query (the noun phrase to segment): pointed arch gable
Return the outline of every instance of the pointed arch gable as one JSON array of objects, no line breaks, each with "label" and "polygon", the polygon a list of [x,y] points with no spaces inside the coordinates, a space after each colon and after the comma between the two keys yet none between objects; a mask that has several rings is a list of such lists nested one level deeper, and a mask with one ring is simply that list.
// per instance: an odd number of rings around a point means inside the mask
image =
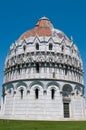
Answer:
[{"label": "pointed arch gable", "polygon": [[27,44],[26,39],[24,39],[21,44],[22,45],[26,45]]},{"label": "pointed arch gable", "polygon": [[38,43],[39,44],[40,44],[40,40],[38,36],[35,36],[34,40],[33,41],[34,44]]},{"label": "pointed arch gable", "polygon": [[51,36],[48,40],[48,45],[50,43],[54,44],[54,41],[52,37]]}]

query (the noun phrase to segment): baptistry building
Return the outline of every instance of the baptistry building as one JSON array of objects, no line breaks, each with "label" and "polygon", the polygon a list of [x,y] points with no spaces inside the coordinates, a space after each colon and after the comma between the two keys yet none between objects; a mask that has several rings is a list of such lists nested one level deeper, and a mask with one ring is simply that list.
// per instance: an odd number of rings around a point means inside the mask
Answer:
[{"label": "baptistry building", "polygon": [[2,117],[9,119],[15,119],[38,120],[50,120],[79,119],[83,119],[85,116],[85,101],[84,94],[83,71],[83,65],[82,60],[80,56],[79,51],[77,47],[74,43],[72,38],[68,38],[65,34],[65,33],[60,30],[56,29],[48,18],[44,17],[43,17],[38,20],[38,21],[33,29],[27,31],[21,35],[17,41],[10,46],[9,52],[7,56],[5,61],[4,74],[4,80],[2,88],[2,92],[1,111]]}]

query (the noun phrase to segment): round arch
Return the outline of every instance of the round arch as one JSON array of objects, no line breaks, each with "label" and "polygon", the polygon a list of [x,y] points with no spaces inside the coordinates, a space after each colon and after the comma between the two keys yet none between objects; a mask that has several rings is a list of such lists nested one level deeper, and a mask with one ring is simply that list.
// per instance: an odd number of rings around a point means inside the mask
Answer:
[{"label": "round arch", "polygon": [[62,89],[63,91],[66,87],[69,91],[73,91],[73,89],[71,85],[69,84],[64,84],[66,85],[63,85]]},{"label": "round arch", "polygon": [[52,81],[53,82],[49,82],[46,86],[47,89],[48,87],[53,86],[51,88],[52,90],[52,88],[57,89],[56,87],[58,87],[60,90],[60,84],[56,82]]},{"label": "round arch", "polygon": [[19,82],[16,86],[16,89],[21,86],[22,86],[23,89],[23,87],[27,88],[27,84],[23,82]]},{"label": "round arch", "polygon": [[8,84],[5,86],[6,90],[10,89],[14,89],[14,87],[12,83]]},{"label": "round arch", "polygon": [[33,81],[29,86],[30,90],[32,86],[33,88],[33,85],[36,89],[36,86],[41,86],[44,90],[44,84],[42,82],[38,81]]}]

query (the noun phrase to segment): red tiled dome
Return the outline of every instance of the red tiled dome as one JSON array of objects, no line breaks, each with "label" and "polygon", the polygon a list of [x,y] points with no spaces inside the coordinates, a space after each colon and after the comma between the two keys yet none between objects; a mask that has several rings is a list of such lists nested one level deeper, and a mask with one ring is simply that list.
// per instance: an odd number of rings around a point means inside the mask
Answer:
[{"label": "red tiled dome", "polygon": [[52,34],[51,29],[52,25],[50,21],[48,21],[50,20],[45,17],[42,18],[38,21],[36,25],[33,29],[26,32],[20,37],[20,41],[21,40],[25,38],[27,38],[31,36],[37,36],[35,35],[42,36],[51,36]]},{"label": "red tiled dome", "polygon": [[55,29],[54,28],[51,22],[48,18],[44,17],[43,17],[40,19],[39,20],[36,25],[33,29],[28,31],[24,33],[20,36],[19,40],[22,40],[31,36],[34,36],[32,37],[37,36],[56,36],[56,35],[60,38],[65,37],[63,38],[68,39],[64,33],[59,30]]}]

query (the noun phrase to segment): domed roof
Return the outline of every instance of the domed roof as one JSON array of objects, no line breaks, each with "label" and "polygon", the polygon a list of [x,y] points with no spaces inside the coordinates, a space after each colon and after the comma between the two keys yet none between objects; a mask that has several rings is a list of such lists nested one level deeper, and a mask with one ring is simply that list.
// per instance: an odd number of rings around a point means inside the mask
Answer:
[{"label": "domed roof", "polygon": [[31,37],[38,36],[58,36],[59,38],[63,38],[67,40],[68,40],[68,37],[61,31],[57,29],[55,29],[53,25],[49,19],[45,17],[43,17],[39,19],[37,23],[33,29],[28,31],[24,33],[20,36],[19,40],[23,40],[24,39],[33,36]]}]

